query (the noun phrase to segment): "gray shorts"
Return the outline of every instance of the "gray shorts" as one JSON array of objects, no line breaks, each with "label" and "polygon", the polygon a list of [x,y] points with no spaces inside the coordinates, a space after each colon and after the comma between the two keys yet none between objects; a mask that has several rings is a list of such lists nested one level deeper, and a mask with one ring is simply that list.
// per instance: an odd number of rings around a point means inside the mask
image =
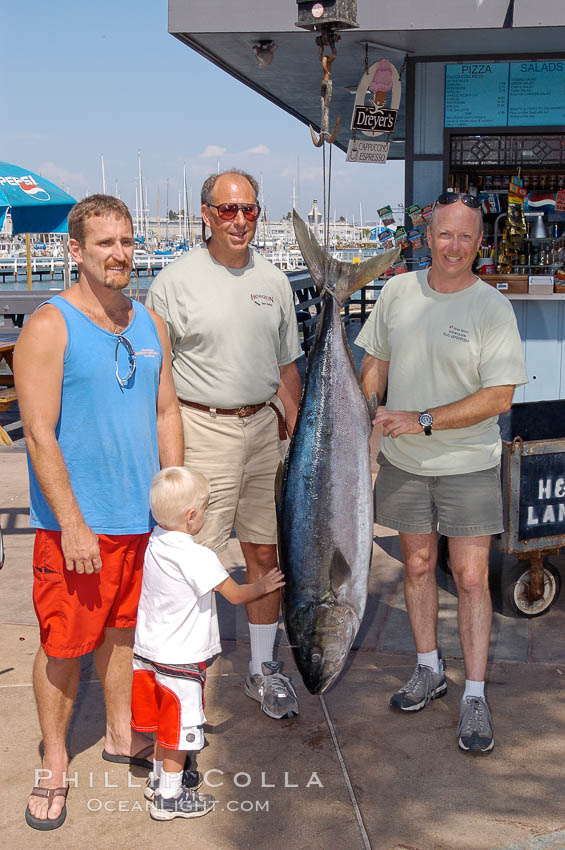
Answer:
[{"label": "gray shorts", "polygon": [[426,534],[438,530],[447,537],[471,537],[495,534],[503,531],[502,501],[499,466],[476,472],[455,475],[427,476],[412,474],[392,465],[381,452],[378,457],[380,468],[375,486],[376,523],[403,532],[415,534]]}]

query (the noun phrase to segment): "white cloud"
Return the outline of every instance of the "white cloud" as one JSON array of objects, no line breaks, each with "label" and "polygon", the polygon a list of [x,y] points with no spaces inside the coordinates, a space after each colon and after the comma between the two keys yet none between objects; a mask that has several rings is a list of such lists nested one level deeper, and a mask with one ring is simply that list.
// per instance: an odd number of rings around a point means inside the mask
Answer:
[{"label": "white cloud", "polygon": [[[304,181],[321,181],[323,170],[322,166],[310,165],[301,163],[299,171],[299,182]],[[281,177],[286,178],[296,178],[297,174],[297,170],[295,165],[284,168],[281,172]]]},{"label": "white cloud", "polygon": [[82,173],[72,172],[67,169],[60,167],[53,162],[49,161],[40,164],[37,170],[40,174],[60,187],[64,188],[68,185],[88,186],[88,180]]},{"label": "white cloud", "polygon": [[243,153],[250,154],[254,154],[265,155],[270,154],[270,150],[268,146],[262,144],[248,149]]},{"label": "white cloud", "polygon": [[225,154],[227,150],[226,148],[216,145],[208,145],[205,149],[200,155],[200,157],[205,158],[216,158],[221,156]]}]

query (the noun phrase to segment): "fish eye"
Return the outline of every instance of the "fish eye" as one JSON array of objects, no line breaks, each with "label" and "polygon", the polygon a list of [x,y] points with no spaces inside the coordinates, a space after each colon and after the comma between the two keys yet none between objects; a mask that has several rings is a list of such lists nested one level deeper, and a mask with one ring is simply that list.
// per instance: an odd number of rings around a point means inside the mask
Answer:
[{"label": "fish eye", "polygon": [[322,659],[322,652],[320,648],[316,647],[312,649],[311,654],[311,661],[314,663],[319,663]]}]

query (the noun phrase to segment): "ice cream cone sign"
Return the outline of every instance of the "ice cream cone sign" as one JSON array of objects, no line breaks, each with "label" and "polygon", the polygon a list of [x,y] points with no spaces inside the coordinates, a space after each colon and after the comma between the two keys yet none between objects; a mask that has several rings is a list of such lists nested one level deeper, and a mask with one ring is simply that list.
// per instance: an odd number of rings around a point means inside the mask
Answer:
[{"label": "ice cream cone sign", "polygon": [[374,103],[377,108],[383,107],[386,99],[386,94],[392,90],[393,86],[393,70],[395,70],[390,62],[385,59],[380,59],[373,67],[375,68],[371,82],[369,86],[369,90],[374,93]]},{"label": "ice cream cone sign", "polygon": [[[367,136],[372,137],[393,132],[396,122],[396,114],[400,104],[402,89],[399,73],[395,66],[387,59],[381,59],[368,68],[361,78],[357,87],[351,123],[351,129],[358,130]],[[371,96],[370,101],[366,102],[367,95]]]}]

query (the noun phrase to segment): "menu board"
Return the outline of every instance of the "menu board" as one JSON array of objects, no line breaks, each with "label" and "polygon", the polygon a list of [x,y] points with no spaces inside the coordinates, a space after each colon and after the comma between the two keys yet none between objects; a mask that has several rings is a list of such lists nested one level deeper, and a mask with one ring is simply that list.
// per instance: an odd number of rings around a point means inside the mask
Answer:
[{"label": "menu board", "polygon": [[444,126],[449,127],[532,126],[544,126],[561,125],[565,123],[565,62],[558,60],[522,61],[524,62],[446,64]]},{"label": "menu board", "polygon": [[563,125],[565,121],[565,61],[527,61],[510,63],[510,71],[508,101],[508,126],[518,126]]},{"label": "menu board", "polygon": [[509,72],[508,63],[469,63],[462,64],[447,64],[445,83],[445,127],[481,127],[506,125],[508,102],[508,78]]}]

